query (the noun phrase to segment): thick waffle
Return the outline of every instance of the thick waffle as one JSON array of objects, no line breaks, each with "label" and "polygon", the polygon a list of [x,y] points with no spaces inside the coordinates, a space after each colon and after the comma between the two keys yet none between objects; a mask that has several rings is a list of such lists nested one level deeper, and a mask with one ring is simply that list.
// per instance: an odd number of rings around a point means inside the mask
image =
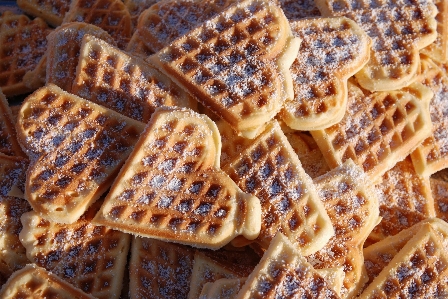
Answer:
[{"label": "thick waffle", "polygon": [[14,273],[14,274],[3,287],[0,292],[0,297],[4,299],[19,299],[47,298],[70,299],[74,298],[81,299],[93,299],[95,298],[85,293],[51,273],[40,267],[31,264],[20,270]]},{"label": "thick waffle", "polygon": [[168,78],[139,58],[133,57],[103,41],[87,34],[82,41],[75,79],[72,86],[72,93],[97,103],[134,119],[147,123],[156,108],[162,106],[173,106],[194,107],[195,102],[186,92],[181,89]]},{"label": "thick waffle", "polygon": [[17,0],[17,4],[23,11],[32,16],[39,17],[41,18],[54,27],[60,26],[66,13],[69,9],[70,4],[71,0]]},{"label": "thick waffle", "polygon": [[448,167],[448,81],[448,77],[446,72],[427,57],[422,57],[421,62],[421,74],[419,79],[422,83],[430,88],[434,92],[434,96],[430,102],[429,108],[431,119],[433,125],[432,134],[421,143],[411,155],[414,164],[418,173],[423,176],[428,176],[440,170]]},{"label": "thick waffle", "polygon": [[15,121],[14,121],[12,113],[7,100],[0,87],[0,153],[12,156],[23,156],[24,154],[20,146],[17,141],[15,128],[14,125]]},{"label": "thick waffle", "polygon": [[326,128],[340,121],[345,114],[347,102],[347,79],[356,73],[368,62],[370,53],[370,39],[362,29],[352,20],[343,18],[321,18],[297,20],[290,23],[293,34],[302,40],[299,51],[290,69],[293,78],[294,98],[286,101],[281,112],[280,116],[289,127],[298,130],[313,130]]},{"label": "thick waffle", "polygon": [[250,298],[254,299],[261,298],[265,299],[270,298],[326,298],[328,299],[339,298],[336,292],[329,287],[324,278],[320,276],[292,244],[280,233],[278,233],[263,256],[260,262],[247,280],[235,299]]},{"label": "thick waffle", "polygon": [[76,22],[82,22],[92,24],[101,28],[107,32],[116,40],[119,47],[124,48],[128,42],[132,34],[132,24],[131,17],[124,3],[120,0],[71,0],[70,8],[63,19],[63,23]]},{"label": "thick waffle", "polygon": [[105,225],[134,234],[159,239],[213,249],[220,248],[236,237],[252,240],[258,236],[261,224],[261,209],[259,199],[241,191],[232,180],[219,169],[219,158],[221,145],[218,131],[215,124],[206,116],[202,116],[187,109],[165,107],[157,109],[106,198],[104,203],[94,220],[98,224]]},{"label": "thick waffle", "polygon": [[38,18],[31,21],[26,15],[16,15],[8,11],[0,15],[0,87],[5,95],[8,96],[27,93],[31,90],[25,86],[22,79],[26,72],[34,69],[45,52],[46,48],[46,37],[50,31],[49,27],[42,19]]},{"label": "thick waffle", "polygon": [[356,295],[357,291],[364,285],[365,281],[363,274],[363,246],[364,242],[374,227],[378,223],[379,217],[378,200],[370,181],[363,171],[350,160],[348,160],[341,166],[314,180],[316,184],[323,203],[331,220],[335,230],[335,236],[330,239],[323,249],[307,257],[308,261],[317,269],[338,267],[343,266],[345,275],[341,291],[342,297],[351,296]]},{"label": "thick waffle", "polygon": [[347,160],[351,159],[368,173],[372,180],[376,180],[397,163],[412,152],[431,132],[432,127],[429,112],[429,103],[433,94],[430,89],[420,84],[414,83],[407,91],[401,90],[386,92],[376,92],[366,96],[356,85],[349,84],[349,94],[348,109],[341,122],[326,129],[313,131],[311,133],[323,153],[328,165],[333,168]]},{"label": "thick waffle", "polygon": [[236,130],[245,137],[254,138],[264,124],[274,117],[280,109],[285,99],[293,97],[292,84],[289,68],[298,51],[299,40],[293,37],[289,24],[281,9],[271,1],[259,0],[246,0],[230,6],[213,18],[206,21],[185,35],[179,38],[148,59],[181,86],[187,90],[206,106],[226,121]]},{"label": "thick waffle", "polygon": [[430,182],[432,194],[434,201],[434,205],[436,217],[448,222],[448,182],[442,180],[430,178]]},{"label": "thick waffle", "polygon": [[48,84],[52,83],[58,86],[64,90],[70,92],[75,78],[80,52],[80,48],[83,36],[87,34],[100,38],[114,45],[115,43],[111,36],[104,30],[96,26],[89,24],[77,22],[62,25],[53,31],[48,37],[48,46],[46,54],[48,60],[46,67],[46,81]]},{"label": "thick waffle", "polygon": [[153,239],[137,237],[133,238],[130,265],[130,299],[153,298],[153,299],[166,298],[187,298],[190,286],[190,282],[192,273],[194,256],[194,250],[186,246],[165,242]]},{"label": "thick waffle", "polygon": [[290,20],[295,20],[312,17],[317,17],[322,16],[316,5],[314,0],[303,0],[299,1],[293,0],[278,0],[284,12],[286,17]]},{"label": "thick waffle", "polygon": [[448,62],[448,2],[443,0],[433,0],[434,3],[438,9],[438,13],[436,17],[437,25],[437,30],[438,34],[436,40],[431,44],[427,47],[422,49],[420,52],[425,54],[431,57],[432,59],[441,63],[445,63]]},{"label": "thick waffle", "polygon": [[316,0],[316,4],[323,16],[345,16],[355,21],[371,38],[373,42],[369,62],[356,76],[361,86],[372,91],[383,91],[399,89],[406,86],[411,82],[417,71],[419,63],[419,50],[431,44],[437,38],[437,23],[435,19],[437,9],[432,1],[420,0],[409,2],[402,0],[385,1],[355,0]]},{"label": "thick waffle", "polygon": [[103,226],[97,226],[91,223],[95,210],[90,208],[77,222],[70,224],[58,224],[44,219],[35,212],[29,212],[22,215],[21,219],[23,228],[19,235],[22,243],[26,249],[26,254],[29,260],[51,272],[80,289],[100,299],[118,299],[120,295],[130,242],[130,236]]},{"label": "thick waffle", "polygon": [[278,123],[274,121],[268,124],[264,132],[255,139],[251,146],[242,150],[236,158],[222,169],[236,182],[242,190],[252,194],[260,199],[262,207],[262,226],[260,234],[256,241],[263,247],[267,248],[273,237],[280,231],[306,256],[322,248],[334,233],[333,232],[330,220],[321,202],[311,178],[305,173],[298,158],[289,144]]},{"label": "thick waffle", "polygon": [[246,278],[236,278],[232,279],[222,278],[213,282],[209,282],[205,284],[199,296],[199,299],[233,299],[237,294],[240,290],[245,282]]},{"label": "thick waffle", "polygon": [[384,174],[376,186],[380,207],[381,222],[374,228],[368,239],[367,243],[371,244],[383,239],[388,236],[395,235],[401,231],[412,226],[424,219],[435,217],[434,204],[433,198],[431,192],[430,182],[428,177],[421,177],[416,173],[411,160],[408,156],[406,159],[398,163],[390,170]]},{"label": "thick waffle", "polygon": [[27,175],[26,190],[26,197],[35,211],[56,222],[69,223],[76,221],[93,202],[98,199],[101,194],[107,190],[144,129],[144,124],[131,119],[105,108],[71,94],[65,92],[55,85],[48,85],[36,91],[26,99],[22,106],[17,123],[19,141],[30,157],[31,161]]}]

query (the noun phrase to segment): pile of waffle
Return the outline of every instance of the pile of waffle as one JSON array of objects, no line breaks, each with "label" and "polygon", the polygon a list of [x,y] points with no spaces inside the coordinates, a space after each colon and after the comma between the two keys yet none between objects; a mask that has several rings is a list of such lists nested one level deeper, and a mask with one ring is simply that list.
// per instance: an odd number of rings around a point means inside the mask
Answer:
[{"label": "pile of waffle", "polygon": [[0,18],[0,298],[202,298],[448,298],[448,104],[448,1],[436,0],[160,0],[18,0],[22,13],[5,11]]}]

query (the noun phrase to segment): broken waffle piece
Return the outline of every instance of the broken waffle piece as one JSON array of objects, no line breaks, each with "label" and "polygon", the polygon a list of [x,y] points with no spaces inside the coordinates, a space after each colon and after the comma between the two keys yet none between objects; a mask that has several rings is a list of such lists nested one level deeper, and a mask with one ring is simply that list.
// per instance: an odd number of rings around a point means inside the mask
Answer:
[{"label": "broken waffle piece", "polygon": [[300,41],[292,35],[289,24],[280,7],[268,0],[246,0],[230,6],[219,14],[203,23],[185,35],[179,38],[147,60],[166,74],[203,104],[228,123],[245,138],[254,138],[262,129],[263,125],[275,116],[282,106],[284,101],[293,97],[292,81],[289,68],[296,56]]},{"label": "broken waffle piece", "polygon": [[71,0],[17,0],[17,4],[23,11],[32,16],[41,18],[49,24],[54,27],[60,26],[66,13],[69,9],[70,4]]},{"label": "broken waffle piece", "polygon": [[100,210],[94,220],[96,224],[106,225],[132,234],[200,247],[214,249],[220,248],[235,238],[253,240],[259,235],[261,223],[261,209],[259,199],[243,192],[236,185],[219,167],[221,143],[218,130],[213,122],[207,117],[187,109],[163,107],[156,110],[135,148],[113,185]]},{"label": "broken waffle piece", "polygon": [[385,91],[399,89],[410,84],[416,74],[419,63],[419,50],[431,44],[437,38],[437,23],[435,17],[438,11],[432,1],[419,0],[408,3],[402,0],[384,1],[350,0],[315,0],[316,4],[323,16],[345,16],[355,21],[370,37],[372,41],[370,60],[363,69],[356,74],[359,83],[363,88],[373,91]]},{"label": "broken waffle piece", "polygon": [[25,156],[17,140],[16,135],[16,131],[14,126],[15,122],[13,118],[12,112],[9,106],[8,102],[2,91],[0,87],[0,153],[11,156]]},{"label": "broken waffle piece", "polygon": [[433,43],[426,47],[420,50],[421,53],[428,55],[432,59],[440,63],[448,63],[448,2],[443,0],[435,0],[433,1],[437,8],[438,12],[436,16],[437,26],[437,38]]},{"label": "broken waffle piece", "polygon": [[291,28],[294,35],[301,39],[300,49],[290,69],[293,78],[294,98],[286,100],[281,111],[280,116],[287,125],[296,130],[313,130],[326,128],[340,121],[346,112],[347,98],[347,80],[361,69],[369,61],[370,47],[370,39],[362,29],[353,21],[347,18],[341,17],[337,18],[319,18],[290,21]]},{"label": "broken waffle piece", "polygon": [[28,96],[22,106],[17,123],[19,141],[30,158],[30,164],[28,172],[25,193],[27,199],[35,211],[54,221],[64,223],[72,223],[78,219],[94,201],[107,190],[134,146],[144,128],[144,124],[129,118],[91,102],[65,92],[55,85],[48,85]]}]

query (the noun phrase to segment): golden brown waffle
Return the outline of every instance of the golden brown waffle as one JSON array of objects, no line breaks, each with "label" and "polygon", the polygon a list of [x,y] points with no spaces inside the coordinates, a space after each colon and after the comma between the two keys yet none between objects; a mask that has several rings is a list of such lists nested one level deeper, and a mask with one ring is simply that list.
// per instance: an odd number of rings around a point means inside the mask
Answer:
[{"label": "golden brown waffle", "polygon": [[429,112],[429,102],[433,94],[430,89],[420,84],[416,83],[406,90],[399,90],[387,92],[376,92],[366,96],[360,89],[349,83],[349,92],[348,109],[341,122],[326,129],[313,131],[311,133],[322,152],[330,168],[334,168],[350,158],[367,172],[373,181],[381,176],[398,162],[411,153],[431,132],[431,122]]},{"label": "golden brown waffle", "polygon": [[322,16],[316,5],[314,0],[303,0],[299,1],[291,0],[278,0],[284,12],[286,17],[290,20],[296,20],[304,18],[313,17],[317,17]]},{"label": "golden brown waffle", "polygon": [[60,26],[66,13],[69,9],[70,4],[71,0],[17,0],[17,4],[23,11],[32,16],[41,18],[54,27]]},{"label": "golden brown waffle", "polygon": [[0,153],[12,156],[25,156],[16,138],[16,133],[14,125],[15,121],[13,117],[12,113],[7,100],[0,87]]},{"label": "golden brown waffle", "polygon": [[434,205],[436,217],[448,222],[448,182],[442,180],[430,178],[430,182],[432,194],[434,201]]},{"label": "golden brown waffle", "polygon": [[341,166],[314,180],[316,184],[325,207],[335,230],[335,235],[322,249],[306,258],[317,269],[343,267],[345,274],[341,291],[342,297],[354,296],[365,283],[363,261],[363,243],[379,220],[378,200],[370,180],[361,169],[349,159]]},{"label": "golden brown waffle", "polygon": [[236,299],[249,298],[261,298],[265,299],[270,298],[339,298],[336,292],[330,288],[324,278],[320,276],[293,245],[279,232],[271,243],[260,262],[250,276],[247,278],[246,282],[236,297]]},{"label": "golden brown waffle", "polygon": [[39,62],[34,69],[27,72],[25,74],[23,77],[23,81],[25,86],[31,90],[35,90],[45,85],[46,83],[46,73],[47,57],[46,52],[39,61]]},{"label": "golden brown waffle", "polygon": [[395,235],[401,231],[412,226],[424,219],[435,217],[434,204],[433,198],[431,192],[430,182],[428,177],[420,177],[415,171],[410,157],[407,157],[404,161],[398,162],[395,167],[385,173],[376,186],[380,207],[381,222],[376,226],[370,235],[367,242],[371,244],[381,240],[388,236]]},{"label": "golden brown waffle", "polygon": [[195,102],[186,92],[181,89],[168,78],[142,60],[131,56],[100,39],[88,35],[83,38],[80,50],[80,54],[75,79],[72,86],[72,93],[142,122],[147,123],[155,109],[162,106],[180,106],[193,108]]},{"label": "golden brown waffle", "polygon": [[8,156],[0,153],[0,196],[12,196],[19,197],[25,199],[24,194],[25,187],[26,173],[28,166],[28,161],[21,157]]},{"label": "golden brown waffle", "polygon": [[14,273],[14,274],[3,287],[0,292],[0,297],[4,299],[19,299],[47,298],[70,299],[74,298],[81,299],[93,299],[95,298],[85,293],[51,273],[42,268],[32,264],[31,264],[20,270]]},{"label": "golden brown waffle", "polygon": [[124,48],[128,42],[132,34],[132,25],[130,13],[124,3],[120,0],[71,0],[70,7],[63,20],[63,23],[76,22],[82,22],[95,25],[101,28],[110,34],[117,42],[120,48]]},{"label": "golden brown waffle", "polygon": [[153,239],[134,237],[132,243],[132,250],[130,264],[130,299],[151,298],[155,299],[164,298],[187,298],[189,290],[194,258],[194,250],[186,246],[165,242]]},{"label": "golden brown waffle", "polygon": [[232,279],[222,278],[213,282],[209,282],[205,284],[199,296],[199,299],[233,299],[237,294],[240,290],[245,282],[246,278],[236,278]]},{"label": "golden brown waffle", "polygon": [[402,0],[385,1],[355,0],[315,0],[317,5],[323,16],[345,16],[355,21],[371,38],[373,43],[369,62],[356,76],[361,86],[371,91],[385,91],[399,89],[410,84],[417,71],[419,63],[419,50],[431,44],[437,38],[437,23],[435,19],[437,9],[432,1],[419,0],[406,3]]},{"label": "golden brown waffle", "polygon": [[103,226],[97,226],[91,223],[96,210],[92,208],[87,211],[78,221],[72,224],[60,224],[46,220],[33,211],[23,214],[21,218],[23,228],[19,235],[22,243],[26,249],[26,254],[29,260],[44,268],[87,293],[99,299],[118,299],[120,295],[130,242],[130,236]]},{"label": "golden brown waffle", "polygon": [[48,37],[48,47],[46,55],[48,58],[46,74],[46,81],[48,84],[52,83],[64,90],[70,92],[75,78],[80,52],[80,48],[83,36],[87,34],[100,38],[114,45],[115,43],[111,36],[104,30],[96,26],[89,24],[77,22],[62,25],[53,31]]},{"label": "golden brown waffle", "polygon": [[230,6],[219,14],[203,23],[149,58],[150,62],[181,86],[228,123],[244,137],[253,138],[261,130],[263,125],[275,116],[280,109],[285,99],[293,97],[292,84],[289,67],[296,56],[299,43],[298,39],[293,37],[288,22],[281,9],[272,2],[263,0],[246,0]]},{"label": "golden brown waffle", "polygon": [[131,18],[134,29],[137,27],[138,18],[143,11],[149,8],[154,4],[160,1],[161,0],[123,0],[123,1],[127,8],[131,16]]},{"label": "golden brown waffle", "polygon": [[282,110],[280,116],[289,127],[298,130],[313,130],[326,128],[340,121],[345,114],[347,102],[347,79],[356,73],[368,62],[370,54],[370,39],[364,31],[352,20],[343,18],[321,18],[297,20],[290,23],[293,34],[302,40],[299,51],[290,69],[293,78],[294,98],[286,101]]},{"label": "golden brown waffle", "polygon": [[26,197],[35,211],[56,222],[71,223],[77,220],[91,204],[95,201],[107,190],[138,139],[144,128],[144,124],[131,119],[86,100],[65,92],[55,85],[48,85],[36,91],[26,99],[22,106],[17,123],[19,141],[29,156],[31,161],[27,175],[26,190]]},{"label": "golden brown waffle", "polygon": [[38,18],[31,21],[26,15],[17,15],[7,11],[0,16],[0,87],[5,95],[9,96],[27,93],[27,92],[32,91],[25,86],[22,79],[26,72],[34,69],[45,52],[46,48],[46,37],[50,31],[49,27],[42,19]]},{"label": "golden brown waffle", "polygon": [[421,70],[420,81],[434,92],[434,96],[430,102],[429,108],[431,119],[433,125],[432,134],[421,143],[411,155],[414,164],[418,173],[423,176],[428,176],[440,170],[448,167],[448,80],[446,72],[427,57],[422,57],[421,62]]},{"label": "golden brown waffle", "polygon": [[433,0],[434,3],[438,9],[438,13],[436,17],[437,25],[437,37],[435,41],[431,44],[425,48],[423,48],[420,52],[425,54],[431,57],[432,59],[441,63],[445,63],[448,62],[448,2],[443,0]]},{"label": "golden brown waffle", "polygon": [[218,131],[215,124],[206,116],[202,116],[188,109],[164,107],[156,110],[131,155],[124,166],[106,198],[104,203],[94,220],[96,224],[106,225],[133,234],[206,248],[217,249],[235,238],[253,240],[258,236],[261,224],[261,209],[259,199],[241,191],[236,185],[219,167],[219,158],[221,145]]},{"label": "golden brown waffle", "polygon": [[260,199],[262,207],[262,226],[260,234],[256,241],[264,248],[268,247],[272,239],[278,232],[282,232],[293,244],[299,248],[304,256],[311,254],[321,249],[334,233],[331,224],[310,177],[305,173],[298,158],[289,144],[278,123],[274,121],[268,124],[264,132],[259,135],[250,146],[240,151],[238,156],[226,165],[223,169],[240,187],[244,191],[252,194]]}]

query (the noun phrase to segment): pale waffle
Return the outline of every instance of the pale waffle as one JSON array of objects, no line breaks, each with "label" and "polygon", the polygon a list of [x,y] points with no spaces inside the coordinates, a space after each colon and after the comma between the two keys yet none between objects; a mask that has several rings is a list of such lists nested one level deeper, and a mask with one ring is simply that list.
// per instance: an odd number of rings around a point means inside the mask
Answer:
[{"label": "pale waffle", "polygon": [[79,96],[97,103],[131,118],[147,123],[155,109],[162,106],[180,106],[193,108],[196,101],[164,75],[139,58],[131,56],[106,42],[89,35],[85,35],[82,41],[77,69],[71,92]]},{"label": "pale waffle", "polygon": [[258,236],[261,224],[261,209],[259,199],[243,192],[236,185],[219,167],[219,158],[221,145],[218,131],[215,124],[207,117],[184,108],[164,107],[156,110],[131,155],[124,166],[106,198],[104,203],[94,220],[98,224],[105,225],[137,235],[213,249],[219,248],[235,238],[253,240]]},{"label": "pale waffle", "polygon": [[323,130],[310,131],[319,146],[330,168],[334,168],[350,158],[367,172],[372,180],[376,180],[397,163],[412,152],[431,132],[432,127],[429,112],[429,103],[433,94],[430,89],[415,82],[409,89],[384,92],[376,92],[366,96],[356,85],[349,84],[349,96],[347,112],[341,122]]},{"label": "pale waffle", "polygon": [[[448,236],[439,230],[440,224],[436,224],[442,220],[433,220],[433,223],[429,222],[419,224],[395,236],[388,238],[365,249],[366,265],[371,282],[359,298],[444,298],[448,295],[448,256],[446,253],[446,245],[443,244],[442,239]],[[441,224],[446,228],[447,224]]]},{"label": "pale waffle", "polygon": [[246,0],[230,6],[215,17],[209,19],[182,37],[174,41],[168,46],[149,58],[149,61],[194,96],[207,107],[227,122],[242,135],[248,138],[254,138],[264,124],[274,117],[281,108],[284,100],[293,97],[292,84],[289,68],[298,51],[299,40],[293,36],[288,22],[280,7],[267,0]]},{"label": "pale waffle", "polygon": [[384,174],[376,186],[379,201],[381,221],[374,229],[370,235],[367,242],[371,244],[381,240],[388,236],[395,235],[401,231],[412,226],[424,219],[435,217],[434,202],[431,192],[430,181],[428,177],[420,177],[415,171],[410,156],[398,163],[390,170]]},{"label": "pale waffle", "polygon": [[435,19],[438,10],[432,1],[420,0],[409,2],[398,0],[389,1],[381,0],[376,1],[364,0],[315,0],[317,5],[323,16],[345,16],[355,21],[372,39],[371,55],[368,63],[356,76],[361,86],[372,91],[383,91],[399,89],[410,84],[417,71],[419,63],[419,50],[431,44],[437,38],[437,23]]},{"label": "pale waffle", "polygon": [[162,298],[187,298],[189,290],[192,274],[194,255],[194,251],[192,248],[185,246],[153,239],[134,237],[132,243],[130,266],[130,299],[151,298],[155,299]]},{"label": "pale waffle", "polygon": [[444,0],[433,0],[434,3],[438,9],[438,13],[436,17],[437,25],[437,32],[438,32],[436,40],[431,44],[425,48],[423,48],[420,52],[425,54],[431,57],[432,59],[441,63],[445,63],[448,62],[448,2]]},{"label": "pale waffle", "polygon": [[70,299],[74,298],[81,299],[94,299],[94,297],[87,294],[76,288],[70,284],[64,281],[55,275],[38,266],[31,264],[14,273],[0,291],[0,297],[4,299],[20,299],[47,298]]},{"label": "pale waffle", "polygon": [[0,87],[6,96],[22,94],[32,91],[24,85],[23,78],[26,72],[34,69],[45,52],[47,43],[46,38],[50,31],[48,26],[41,18],[36,18],[31,21],[26,15],[17,15],[7,11],[0,16]]},{"label": "pale waffle", "polygon": [[136,29],[138,21],[138,19],[141,13],[145,10],[149,8],[154,4],[160,1],[161,0],[123,0],[123,1],[127,8],[131,16],[131,18],[134,29]]},{"label": "pale waffle", "polygon": [[339,266],[339,267],[320,269],[315,269],[316,272],[325,279],[328,285],[341,297],[341,291],[343,287],[343,284],[345,275],[344,270],[344,266]]},{"label": "pale waffle", "polygon": [[365,282],[363,260],[363,243],[379,220],[378,200],[370,181],[366,174],[349,159],[341,166],[314,180],[319,191],[320,196],[335,229],[335,236],[319,251],[306,258],[316,268],[320,269],[324,268],[343,267],[345,274],[341,291],[342,298],[356,295]]},{"label": "pale waffle", "polygon": [[85,292],[99,299],[118,299],[120,296],[127,257],[130,244],[130,235],[101,226],[97,226],[91,223],[96,209],[90,209],[76,222],[72,224],[60,224],[46,220],[33,211],[23,214],[21,218],[23,228],[19,235],[22,243],[26,249],[26,254],[29,260],[51,272]]},{"label": "pale waffle", "polygon": [[236,297],[236,299],[249,298],[255,299],[260,298],[325,298],[327,299],[340,298],[334,290],[332,290],[323,277],[319,275],[294,246],[280,233],[278,233],[263,256],[260,262],[252,273],[247,279],[244,285]]},{"label": "pale waffle", "polygon": [[110,185],[135,144],[144,128],[144,124],[66,92],[54,85],[48,85],[38,90],[28,97],[23,104],[17,122],[17,126],[19,141],[29,156],[31,161],[28,172],[25,193],[27,199],[35,211],[56,222],[71,223],[77,220],[84,212]]},{"label": "pale waffle", "polygon": [[295,20],[312,17],[317,17],[322,16],[316,5],[314,0],[303,0],[299,1],[293,0],[278,0],[284,12],[286,17],[290,20]]},{"label": "pale waffle", "polygon": [[76,22],[82,22],[95,25],[101,28],[107,32],[116,40],[119,47],[124,49],[132,35],[132,23],[130,14],[124,3],[120,0],[71,0],[70,7],[63,20],[63,23]]},{"label": "pale waffle", "polygon": [[311,178],[305,173],[297,156],[291,147],[277,122],[273,121],[267,125],[264,132],[259,135],[250,146],[242,150],[236,158],[227,165],[223,169],[239,186],[244,191],[250,193],[259,198],[262,206],[262,225],[259,237],[255,240],[264,248],[267,248],[272,239],[278,232],[282,232],[292,243],[300,249],[303,255],[308,255],[321,249],[334,233],[328,216],[321,202]]},{"label": "pale waffle", "polygon": [[184,0],[180,1],[176,0],[163,0],[152,6],[146,10],[142,11],[135,31],[127,47],[128,51],[145,56],[159,51],[176,39],[184,35],[206,20],[215,16],[226,8],[236,0]]},{"label": "pale waffle", "polygon": [[233,299],[237,294],[240,290],[245,282],[246,278],[234,278],[232,279],[222,278],[213,282],[209,282],[205,284],[198,298],[201,299]]},{"label": "pale waffle", "polygon": [[430,178],[430,182],[432,194],[434,201],[434,205],[436,217],[448,222],[448,182],[442,180]]},{"label": "pale waffle", "polygon": [[290,69],[292,75],[294,90],[294,98],[286,101],[281,111],[280,116],[289,127],[298,130],[313,130],[326,128],[340,121],[346,112],[347,98],[347,80],[356,73],[368,62],[370,54],[370,39],[364,31],[353,21],[347,18],[319,18],[290,21],[291,28],[294,35],[302,40],[299,51]]},{"label": "pale waffle", "polygon": [[64,17],[69,8],[71,0],[17,0],[17,4],[23,11],[32,16],[41,18],[54,27],[61,25]]},{"label": "pale waffle", "polygon": [[440,170],[448,167],[448,80],[446,72],[427,57],[422,57],[421,62],[422,73],[419,78],[422,83],[430,88],[434,92],[434,96],[431,100],[429,106],[431,121],[433,126],[431,135],[422,142],[411,155],[414,164],[418,173],[423,176],[428,176]]},{"label": "pale waffle", "polygon": [[7,100],[0,87],[0,153],[12,156],[24,156],[24,154],[18,142],[17,143],[16,133],[14,125],[15,121],[13,117],[12,113]]},{"label": "pale waffle", "polygon": [[48,84],[52,83],[58,86],[69,93],[75,80],[76,70],[78,64],[82,39],[84,35],[88,34],[104,40],[110,44],[115,45],[115,43],[111,36],[105,31],[97,26],[85,23],[75,22],[62,25],[53,31],[48,37],[48,46],[46,54],[48,60],[46,67],[46,81]]}]

